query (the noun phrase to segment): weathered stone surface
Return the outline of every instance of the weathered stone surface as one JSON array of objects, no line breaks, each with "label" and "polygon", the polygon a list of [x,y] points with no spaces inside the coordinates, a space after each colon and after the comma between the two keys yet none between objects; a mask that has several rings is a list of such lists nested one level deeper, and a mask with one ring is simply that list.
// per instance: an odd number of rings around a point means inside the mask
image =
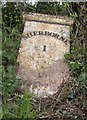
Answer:
[{"label": "weathered stone surface", "polygon": [[56,92],[57,92],[59,86],[64,82],[68,80],[68,75],[69,77],[67,64],[64,59],[64,54],[68,52],[69,51],[70,43],[69,44],[70,38],[70,32],[69,30],[70,26],[73,22],[73,20],[69,18],[58,16],[47,15],[37,14],[29,13],[31,14],[24,14],[25,24],[24,31],[22,35],[21,43],[17,60],[18,60],[20,64],[19,66],[18,73],[17,73],[21,78],[23,83],[26,83],[29,90],[30,91],[33,93],[43,97],[47,96]]}]

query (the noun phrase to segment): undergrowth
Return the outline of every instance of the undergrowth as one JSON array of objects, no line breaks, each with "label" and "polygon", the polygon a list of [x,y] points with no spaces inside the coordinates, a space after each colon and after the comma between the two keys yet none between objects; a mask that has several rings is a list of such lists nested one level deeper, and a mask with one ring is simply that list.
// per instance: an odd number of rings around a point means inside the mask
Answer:
[{"label": "undergrowth", "polygon": [[21,79],[16,75],[15,66],[18,65],[17,61],[16,61],[18,53],[18,51],[20,43],[20,33],[16,28],[12,28],[8,27],[3,24],[2,38],[3,46],[2,44],[3,52],[3,61],[2,68],[3,74],[2,79],[3,77],[2,82],[2,98],[3,104],[2,108],[3,112],[3,119],[6,118],[20,118],[22,119],[27,118],[33,120],[35,119],[36,115],[36,111],[31,111],[31,107],[32,95],[31,97],[27,91],[23,91],[22,93],[21,87],[22,85],[20,81]]},{"label": "undergrowth", "polygon": [[[85,15],[86,13],[80,15],[83,15],[78,17],[80,18],[76,18],[76,22],[74,25],[72,35],[71,37],[73,42],[71,44],[70,53],[65,54],[65,58],[67,59],[70,71],[70,73],[73,79],[70,83],[65,84],[64,89],[63,91],[62,88],[60,93],[53,97],[49,97],[48,100],[43,100],[42,104],[40,100],[39,99],[39,103],[34,100],[32,95],[27,92],[29,91],[22,91],[21,87],[22,86],[21,81],[21,79],[17,76],[16,75],[15,66],[19,64],[16,60],[17,58],[20,42],[20,36],[23,30],[23,25],[22,20],[20,7],[15,3],[14,4],[9,2],[8,2],[6,7],[2,7],[2,11],[3,15],[2,16],[3,20],[2,29],[2,48],[3,52],[2,61],[2,66],[1,64],[3,74],[2,78],[2,93],[0,93],[2,97],[2,101],[3,103],[2,108],[3,112],[2,113],[0,109],[0,114],[3,118],[7,120],[8,118],[15,119],[13,118],[17,119],[20,118],[24,120],[25,118],[31,120],[35,120],[38,112],[40,115],[39,115],[42,119],[42,114],[44,119],[44,114],[47,114],[47,120],[48,120],[49,114],[50,116],[52,112],[52,114],[53,119],[55,117],[55,113],[58,114],[61,119],[64,117],[64,120],[65,120],[65,116],[63,115],[67,115],[72,108],[75,101],[75,103],[80,109],[80,105],[82,105],[86,106],[87,101],[86,100],[82,100],[83,98],[85,99],[87,95],[87,70],[86,57],[85,44],[85,39],[87,39],[87,26],[86,28],[87,22],[87,18]],[[70,119],[70,115],[74,114],[74,110],[67,118],[68,120]],[[62,94],[63,98],[61,97],[59,99],[59,95]],[[84,15],[84,25],[82,19]],[[81,104],[76,104],[79,100]],[[29,7],[33,10],[33,6]],[[73,83],[75,79],[75,85],[73,85],[74,83]],[[22,7],[24,5],[20,3]],[[76,113],[76,119],[78,119]],[[71,105],[69,110],[69,105]],[[45,113],[42,111],[46,111]],[[46,112],[49,111],[49,113]],[[83,33],[84,30],[84,35]],[[81,43],[82,40],[82,45]],[[77,112],[78,114],[78,109]]]}]

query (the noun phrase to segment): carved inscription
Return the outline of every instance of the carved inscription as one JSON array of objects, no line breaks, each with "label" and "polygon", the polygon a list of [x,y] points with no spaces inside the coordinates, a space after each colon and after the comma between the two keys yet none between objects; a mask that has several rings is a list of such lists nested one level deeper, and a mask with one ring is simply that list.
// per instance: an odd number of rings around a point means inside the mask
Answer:
[{"label": "carved inscription", "polygon": [[47,31],[34,31],[27,33],[25,36],[21,36],[25,39],[30,38],[34,36],[40,35],[44,35],[53,37],[58,38],[56,39],[63,41],[66,45],[68,41],[68,39],[61,36],[59,34]]}]

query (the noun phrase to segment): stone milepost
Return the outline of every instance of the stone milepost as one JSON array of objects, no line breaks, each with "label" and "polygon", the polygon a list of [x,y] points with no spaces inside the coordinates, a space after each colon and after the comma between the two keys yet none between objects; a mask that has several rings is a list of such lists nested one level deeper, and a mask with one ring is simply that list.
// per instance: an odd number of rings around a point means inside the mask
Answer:
[{"label": "stone milepost", "polygon": [[73,21],[71,18],[60,16],[47,15],[43,14],[33,13],[28,13],[23,15],[24,23],[25,21],[24,30],[21,39],[20,47],[19,50],[19,54],[17,58],[17,60],[19,63],[19,67],[17,71],[17,75],[20,77],[23,84],[24,90],[26,84],[26,89],[30,92],[38,96],[39,97],[46,97],[50,95],[52,95],[57,92],[60,85],[65,83],[68,79],[69,76],[67,62],[66,64],[64,56],[68,51],[69,53],[70,43],[70,27],[73,23]]}]

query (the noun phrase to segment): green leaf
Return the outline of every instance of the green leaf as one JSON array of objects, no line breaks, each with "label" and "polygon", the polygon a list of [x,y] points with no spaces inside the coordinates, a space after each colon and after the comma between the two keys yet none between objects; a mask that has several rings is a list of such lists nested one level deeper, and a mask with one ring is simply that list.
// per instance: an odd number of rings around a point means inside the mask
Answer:
[{"label": "green leaf", "polygon": [[76,62],[70,62],[69,64],[69,68],[73,71],[78,68],[79,68],[79,64]]}]

